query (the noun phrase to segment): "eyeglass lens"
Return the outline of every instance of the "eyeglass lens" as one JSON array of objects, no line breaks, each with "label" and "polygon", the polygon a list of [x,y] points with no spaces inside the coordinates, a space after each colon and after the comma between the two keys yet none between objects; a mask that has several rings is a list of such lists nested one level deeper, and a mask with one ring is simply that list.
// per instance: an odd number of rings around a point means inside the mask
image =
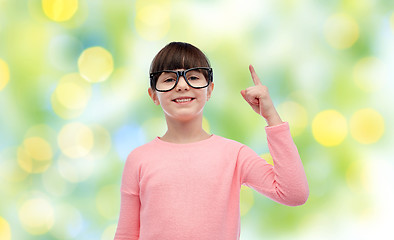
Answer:
[{"label": "eyeglass lens", "polygon": [[[199,69],[186,70],[184,76],[191,87],[196,88],[202,88],[207,86],[209,82],[208,81],[209,71],[206,69],[201,69],[203,68]],[[178,75],[177,75],[176,71],[172,72],[168,71],[165,71],[161,73],[161,74],[158,78],[156,84],[156,89],[162,91],[170,90],[170,89],[174,88],[177,82]]]}]

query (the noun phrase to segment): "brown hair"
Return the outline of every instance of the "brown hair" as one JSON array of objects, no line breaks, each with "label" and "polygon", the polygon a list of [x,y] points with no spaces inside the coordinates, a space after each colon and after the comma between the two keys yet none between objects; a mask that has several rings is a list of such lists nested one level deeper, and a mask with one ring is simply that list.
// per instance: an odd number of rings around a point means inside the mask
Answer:
[{"label": "brown hair", "polygon": [[[154,58],[151,64],[150,69],[150,73],[166,70],[187,69],[195,67],[210,67],[209,61],[205,54],[198,48],[188,43],[182,42],[171,42],[161,49],[158,53]],[[151,86],[153,90],[153,85],[158,79],[151,79]],[[204,76],[208,79],[210,76]]]}]

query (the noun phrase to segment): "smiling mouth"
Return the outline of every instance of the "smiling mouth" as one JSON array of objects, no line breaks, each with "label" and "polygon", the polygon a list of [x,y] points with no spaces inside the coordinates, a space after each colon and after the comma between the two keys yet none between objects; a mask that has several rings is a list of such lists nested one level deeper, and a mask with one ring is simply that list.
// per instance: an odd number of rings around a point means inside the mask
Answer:
[{"label": "smiling mouth", "polygon": [[196,98],[178,98],[173,100],[171,100],[177,103],[184,103],[189,102],[195,99]]}]

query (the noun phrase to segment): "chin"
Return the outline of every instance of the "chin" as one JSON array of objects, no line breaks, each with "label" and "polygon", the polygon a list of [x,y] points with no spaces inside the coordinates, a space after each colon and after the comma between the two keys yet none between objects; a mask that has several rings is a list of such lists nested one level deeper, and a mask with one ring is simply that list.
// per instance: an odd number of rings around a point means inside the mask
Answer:
[{"label": "chin", "polygon": [[199,118],[202,112],[202,111],[198,113],[186,113],[171,114],[165,113],[167,119],[175,120],[176,121],[185,122],[193,120]]},{"label": "chin", "polygon": [[192,106],[194,107],[180,108],[163,108],[163,111],[165,115],[166,119],[169,119],[182,122],[190,121],[194,119],[198,119],[198,118],[202,117],[203,113],[204,106]]}]

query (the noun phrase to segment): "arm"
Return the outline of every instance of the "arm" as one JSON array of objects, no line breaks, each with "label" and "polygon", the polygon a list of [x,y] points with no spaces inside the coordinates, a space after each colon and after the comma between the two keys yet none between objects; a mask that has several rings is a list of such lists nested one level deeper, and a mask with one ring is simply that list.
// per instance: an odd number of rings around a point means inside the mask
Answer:
[{"label": "arm", "polygon": [[138,165],[136,159],[131,152],[131,154],[128,157],[125,164],[122,176],[121,189],[121,197],[120,212],[117,229],[115,235],[114,240],[139,240],[140,224],[140,207],[141,205],[139,196]]},{"label": "arm", "polygon": [[246,146],[240,149],[239,158],[241,169],[241,180],[243,184],[252,188],[277,202],[290,206],[296,206],[304,204],[307,200],[309,195],[309,190],[307,181],[303,166],[296,147],[291,137],[288,124],[287,122],[275,126],[266,128],[268,145],[272,157],[274,162],[274,166],[269,164],[255,153],[253,150]]},{"label": "arm", "polygon": [[306,177],[301,160],[296,147],[291,136],[288,123],[283,123],[272,102],[267,87],[262,84],[251,64],[249,67],[254,85],[253,86],[241,91],[241,94],[255,112],[264,117],[268,125],[266,128],[268,145],[272,157],[274,162],[274,167],[267,163],[249,148],[245,147],[240,150],[240,157],[242,176],[242,183],[251,187],[263,194],[280,203],[293,206],[304,204],[309,196],[309,189]]},{"label": "arm", "polygon": [[121,192],[121,199],[120,212],[118,224],[114,240],[138,240],[139,238],[140,216],[139,211],[140,213],[140,200],[138,195],[130,194],[125,192]]}]

